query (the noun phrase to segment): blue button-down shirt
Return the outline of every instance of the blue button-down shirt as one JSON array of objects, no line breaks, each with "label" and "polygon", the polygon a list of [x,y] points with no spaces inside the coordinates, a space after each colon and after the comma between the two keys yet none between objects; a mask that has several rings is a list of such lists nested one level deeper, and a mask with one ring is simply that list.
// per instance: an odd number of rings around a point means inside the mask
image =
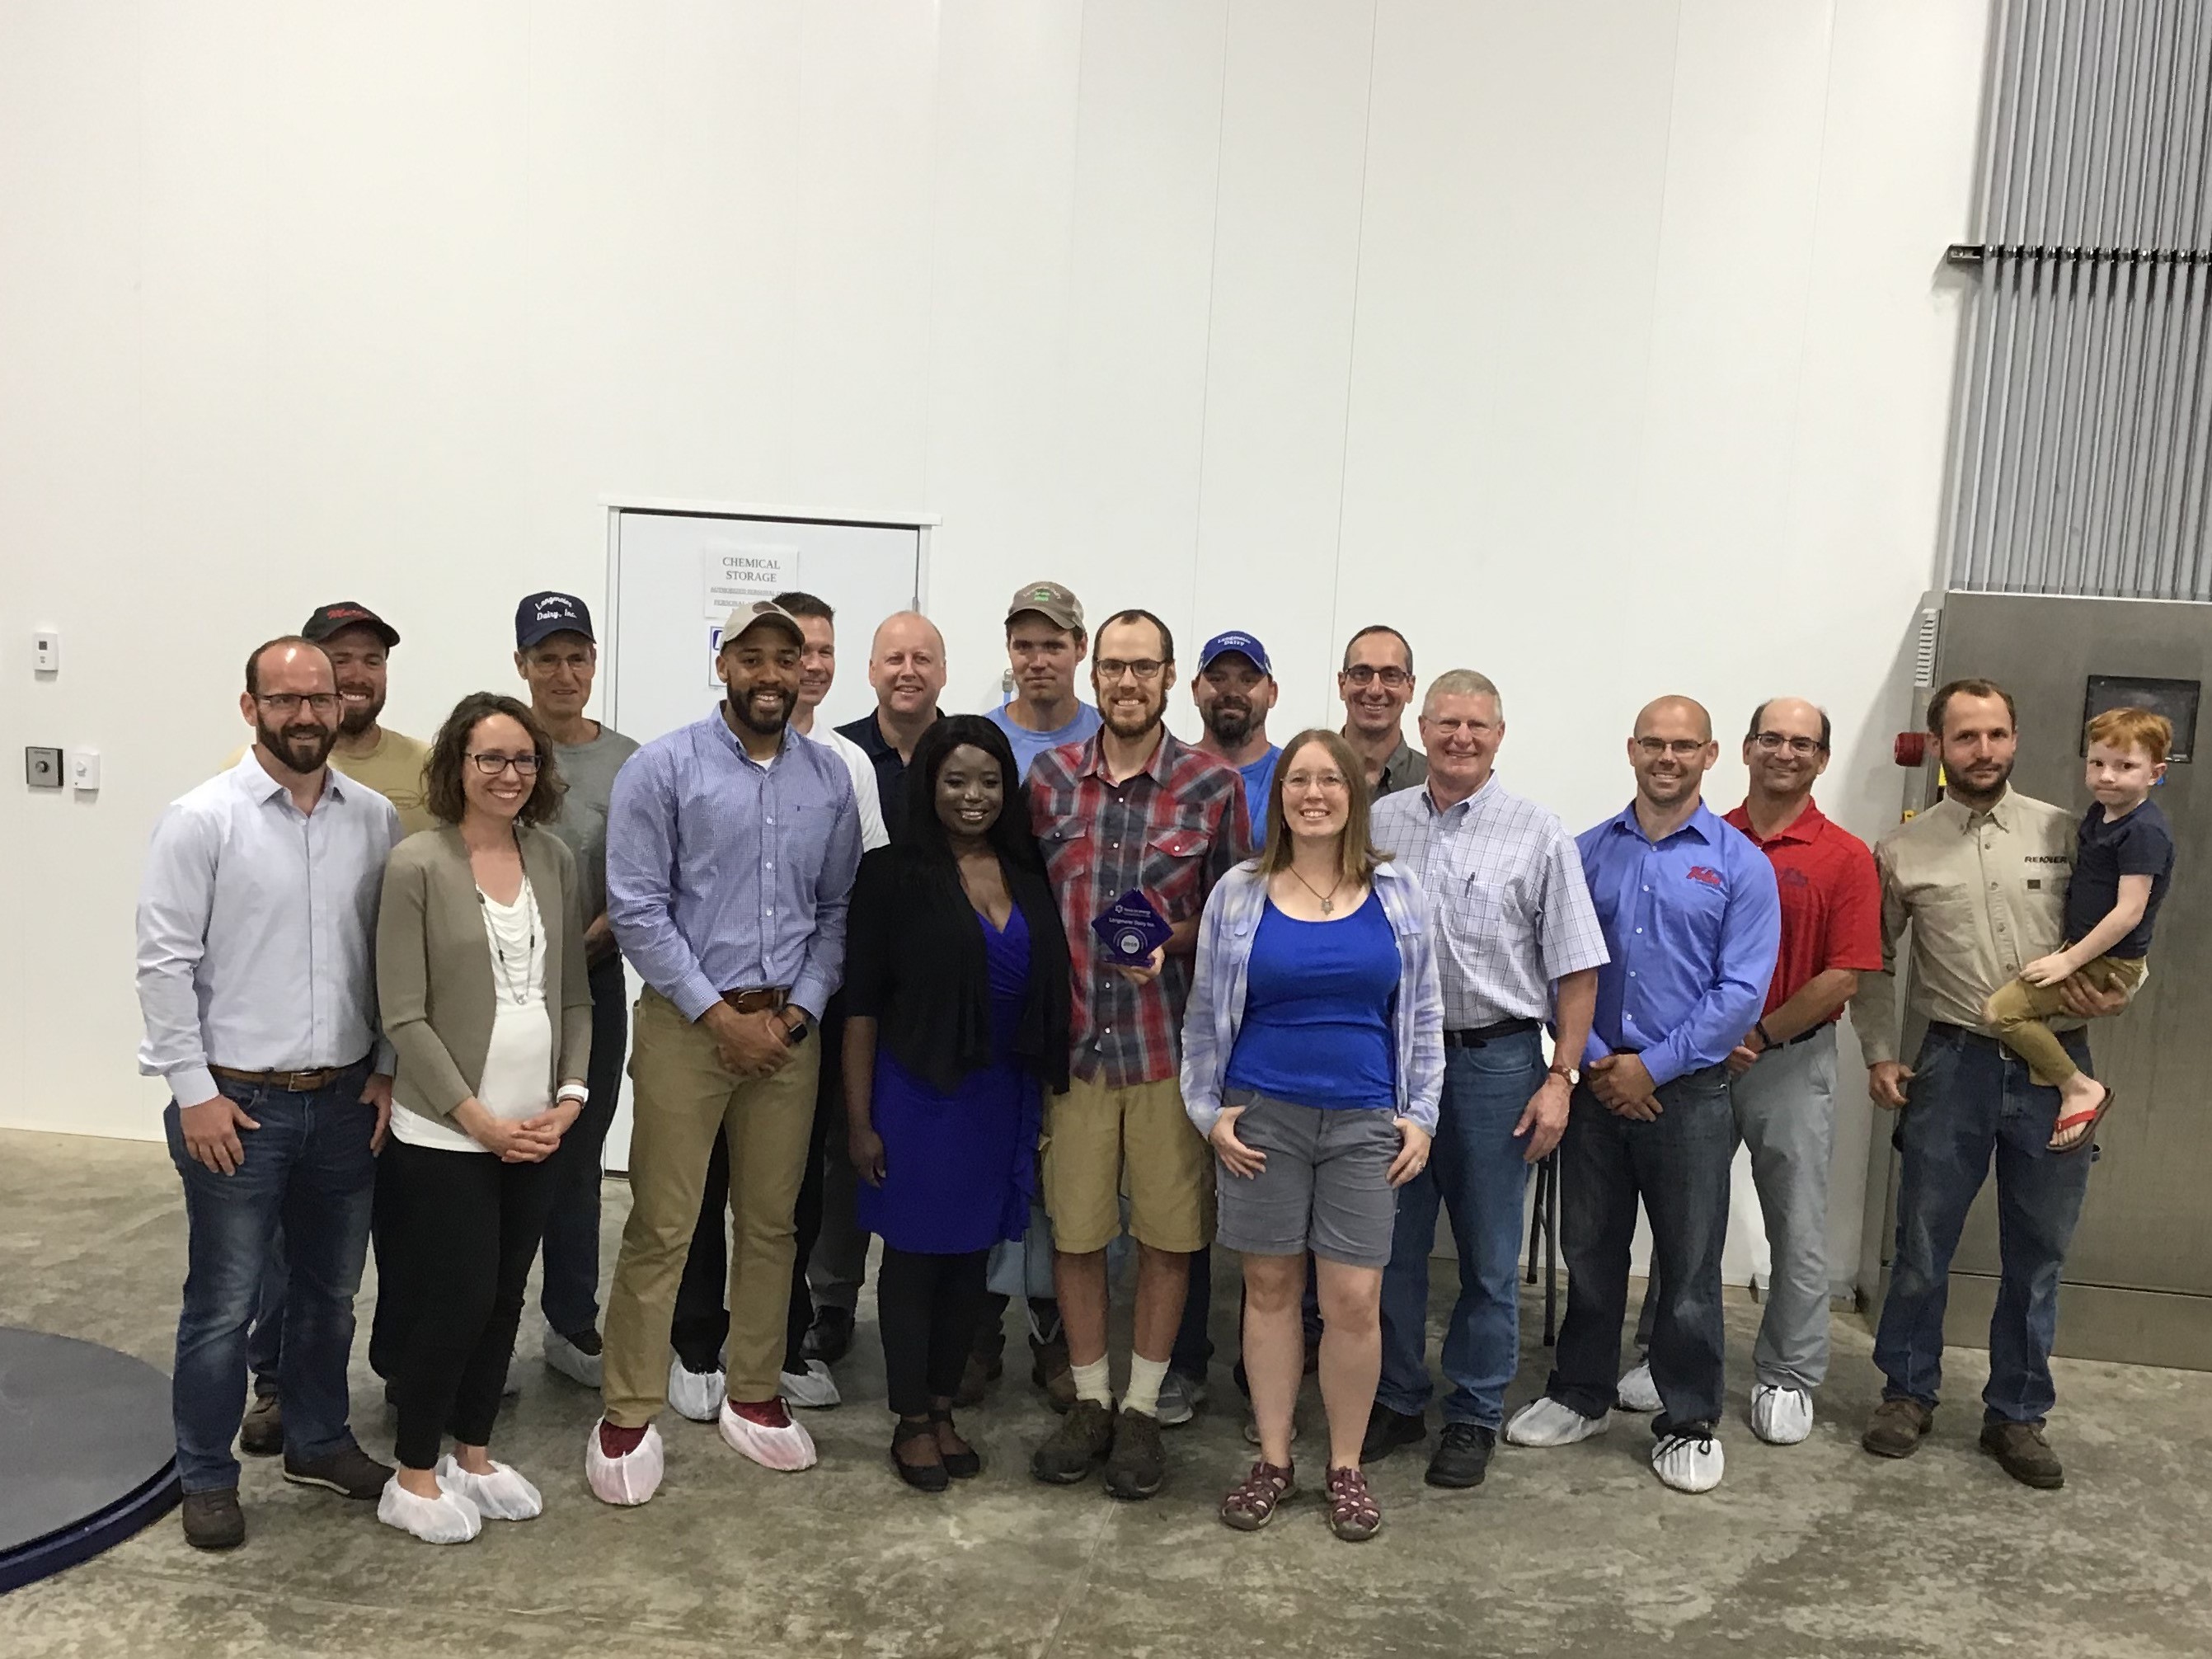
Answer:
[{"label": "blue button-down shirt", "polygon": [[817,1019],[842,981],[848,901],[861,847],[851,775],[836,751],[787,733],[781,749],[767,766],[746,755],[718,708],[705,719],[647,744],[624,764],[615,784],[608,822],[608,915],[620,949],[644,980],[695,1021],[726,991],[787,985],[791,1000]]},{"label": "blue button-down shirt", "polygon": [[1701,804],[1684,825],[1656,844],[1647,839],[1632,805],[1577,837],[1582,864],[1611,960],[1600,969],[1596,1008],[1585,1060],[1618,1050],[1637,1050],[1656,1085],[1723,1060],[1759,1018],[1774,969],[1780,937],[1779,897],[1771,863],[1754,844]]}]

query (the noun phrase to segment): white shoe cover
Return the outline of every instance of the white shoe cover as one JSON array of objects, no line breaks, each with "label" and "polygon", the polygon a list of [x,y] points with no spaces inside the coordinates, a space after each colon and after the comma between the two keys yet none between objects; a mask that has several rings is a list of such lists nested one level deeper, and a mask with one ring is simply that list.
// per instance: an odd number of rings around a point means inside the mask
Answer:
[{"label": "white shoe cover", "polygon": [[604,1376],[604,1354],[586,1354],[569,1340],[548,1326],[544,1333],[543,1355],[546,1366],[565,1376],[586,1389],[601,1389]]},{"label": "white shoe cover", "polygon": [[473,1540],[482,1530],[482,1516],[467,1497],[445,1489],[437,1498],[425,1498],[401,1487],[395,1474],[386,1481],[378,1501],[377,1516],[380,1522],[407,1532],[422,1541],[434,1544],[459,1544]]},{"label": "white shoe cover", "polygon": [[672,1358],[666,1391],[669,1406],[683,1416],[697,1422],[715,1422],[726,1397],[726,1373],[720,1370],[702,1374],[687,1370],[679,1360]]},{"label": "white shoe cover", "polygon": [[842,1397],[828,1366],[819,1359],[807,1360],[805,1370],[800,1373],[782,1372],[780,1378],[781,1394],[789,1405],[804,1408],[822,1409],[832,1408],[842,1403]]},{"label": "white shoe cover", "polygon": [[1568,1445],[1604,1432],[1609,1428],[1610,1413],[1591,1419],[1558,1401],[1545,1395],[1521,1410],[1505,1425],[1504,1437],[1510,1444],[1528,1448],[1550,1448]]},{"label": "white shoe cover", "polygon": [[817,1449],[807,1430],[794,1420],[784,1428],[771,1428],[758,1425],[740,1415],[726,1402],[719,1413],[719,1427],[722,1438],[733,1450],[775,1472],[799,1472],[814,1466],[817,1460]]},{"label": "white shoe cover", "polygon": [[1656,1443],[1651,1456],[1652,1466],[1659,1479],[1673,1490],[1692,1493],[1711,1492],[1721,1483],[1724,1470],[1724,1455],[1720,1442],[1708,1434],[1665,1435]]},{"label": "white shoe cover", "polygon": [[1760,1383],[1754,1386],[1752,1402],[1752,1425],[1759,1439],[1774,1445],[1793,1445],[1807,1440],[1813,1428],[1814,1417],[1811,1396],[1807,1391]]},{"label": "white shoe cover", "polygon": [[493,1474],[483,1476],[463,1469],[451,1453],[437,1467],[436,1474],[440,1486],[468,1499],[485,1520],[524,1521],[537,1517],[543,1510],[543,1498],[538,1491],[520,1471],[493,1460]]},{"label": "white shoe cover", "polygon": [[596,1421],[588,1433],[586,1477],[593,1494],[605,1503],[621,1507],[644,1504],[654,1496],[665,1474],[665,1450],[656,1427],[647,1425],[643,1440],[628,1454],[619,1458],[607,1457],[601,1446],[599,1425]]},{"label": "white shoe cover", "polygon": [[1620,1408],[1633,1413],[1648,1413],[1659,1412],[1662,1403],[1653,1378],[1648,1361],[1640,1362],[1620,1378],[1617,1390],[1617,1403]]}]

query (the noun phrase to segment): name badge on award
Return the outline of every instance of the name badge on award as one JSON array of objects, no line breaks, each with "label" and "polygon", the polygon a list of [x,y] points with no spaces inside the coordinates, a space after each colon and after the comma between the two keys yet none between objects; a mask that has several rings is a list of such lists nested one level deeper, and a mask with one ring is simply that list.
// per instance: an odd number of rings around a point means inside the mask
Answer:
[{"label": "name badge on award", "polygon": [[1140,891],[1133,890],[1119,898],[1103,913],[1094,919],[1091,927],[1102,944],[1109,963],[1136,967],[1146,964],[1155,951],[1165,945],[1173,929],[1152,903]]}]

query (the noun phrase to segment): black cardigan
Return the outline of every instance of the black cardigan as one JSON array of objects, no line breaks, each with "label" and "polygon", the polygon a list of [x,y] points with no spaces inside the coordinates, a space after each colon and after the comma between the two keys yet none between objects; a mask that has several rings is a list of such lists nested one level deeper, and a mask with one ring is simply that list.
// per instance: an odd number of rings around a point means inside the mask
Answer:
[{"label": "black cardigan", "polygon": [[[845,982],[847,1014],[879,1021],[878,1040],[903,1066],[945,1093],[954,1092],[964,1075],[991,1063],[991,1000],[982,927],[952,866],[919,860],[909,848],[890,847],[869,851],[860,862],[849,909]],[[1071,978],[1065,932],[1054,896],[1041,870],[1004,865],[1010,891],[1027,925],[1030,951],[1030,988],[1012,1048],[1026,1070],[1048,1088],[1065,1091],[1068,1080]]]}]

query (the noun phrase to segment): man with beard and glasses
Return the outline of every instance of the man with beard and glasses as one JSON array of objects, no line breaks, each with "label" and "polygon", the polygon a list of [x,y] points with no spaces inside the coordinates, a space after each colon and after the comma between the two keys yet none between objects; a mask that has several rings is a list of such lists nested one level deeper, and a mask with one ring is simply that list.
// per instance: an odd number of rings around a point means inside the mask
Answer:
[{"label": "man with beard and glasses", "polygon": [[145,1027],[138,1067],[167,1082],[167,1139],[185,1189],[189,1262],[178,1329],[173,1390],[185,1536],[195,1548],[232,1548],[246,1535],[232,1443],[240,1427],[247,1373],[246,1339],[281,1220],[289,1245],[282,1300],[288,1327],[281,1363],[284,1479],[373,1503],[392,1472],[360,1449],[349,1428],[348,1363],[368,1231],[375,1157],[388,1123],[393,1057],[379,1033],[372,951],[386,861],[401,829],[389,801],[327,766],[340,726],[341,695],[328,658],[318,644],[294,635],[269,642],[247,658],[240,708],[256,742],[240,763],[172,804],[152,836],[137,910],[137,982]]},{"label": "man with beard and glasses", "polygon": [[1569,1299],[1544,1395],[1510,1419],[1504,1437],[1516,1447],[1560,1447],[1604,1431],[1614,1401],[1638,1199],[1650,1217],[1655,1267],[1662,1287],[1650,1358],[1661,1405],[1650,1462],[1660,1480],[1674,1490],[1702,1493],[1719,1485],[1725,1465],[1715,1430],[1723,1408],[1725,1359],[1721,1272],[1735,1133],[1724,1061],[1757,1018],[1774,974],[1781,927],[1774,869],[1749,840],[1703,805],[1700,785],[1718,756],[1707,710],[1688,697],[1667,696],[1641,710],[1626,747],[1637,787],[1630,806],[1577,837],[1577,850],[1610,960],[1599,968],[1595,1009],[1559,1153],[1562,1249],[1569,1276]]},{"label": "man with beard and glasses", "polygon": [[[1092,683],[1104,725],[1089,741],[1040,756],[1027,782],[1032,815],[1066,927],[1073,975],[1071,1086],[1048,1101],[1041,1183],[1055,1234],[1055,1278],[1077,1397],[1058,1430],[1032,1455],[1032,1474],[1047,1483],[1076,1484],[1103,1461],[1109,1492],[1122,1498],[1151,1498],[1165,1480],[1157,1404],[1187,1293],[1188,1255],[1211,1242],[1212,1152],[1185,1114],[1178,1087],[1181,1033],[1200,914],[1214,884],[1244,855],[1251,838],[1242,780],[1235,771],[1176,738],[1162,722],[1176,672],[1168,627],[1148,611],[1127,609],[1109,618],[1097,637]],[[1108,1382],[1106,1247],[1123,1231],[1121,1199],[1126,1190],[1139,1256],[1132,1365],[1118,1419]],[[1131,890],[1139,891],[1172,928],[1167,944],[1133,969],[1103,962],[1091,923]]]},{"label": "man with beard and glasses", "polygon": [[[2050,1367],[2064,1259],[2089,1182],[2087,1147],[2056,1153],[2048,1146],[2061,1105],[2058,1090],[2034,1083],[2027,1065],[1998,1042],[1987,1022],[1986,1000],[2036,957],[2060,948],[2078,827],[2070,811],[2011,791],[2017,736],[2013,697],[1990,680],[1968,678],[1936,690],[1926,717],[1944,771],[1945,798],[1881,839],[1874,854],[1881,884],[1881,969],[1862,978],[1854,1019],[1876,1106],[1901,1113],[1893,1139],[1900,1154],[1895,1255],[1873,1355],[1885,1379],[1882,1399],[1862,1437],[1866,1451],[1892,1459],[1911,1455],[1929,1429],[1940,1386],[1949,1267],[1967,1214],[1994,1162],[2000,1219],[2000,1283],[1991,1318],[1981,1445],[2017,1481],[2046,1490],[2063,1485],[2063,1467],[2045,1437],[2044,1422],[2057,1397]],[[2096,990],[2076,976],[2064,983],[2070,1020],[2059,1022],[2062,1043],[2085,1073],[2091,1056],[2078,1019],[2117,1012],[2128,994]],[[1895,970],[1900,937],[1910,924],[1912,1012],[1928,1023],[1914,1065],[1901,1063]]]},{"label": "man with beard and glasses", "polygon": [[795,1253],[794,1214],[816,1108],[820,1020],[842,975],[848,905],[861,848],[852,779],[836,752],[793,732],[806,632],[788,611],[764,599],[731,613],[716,663],[727,697],[712,714],[643,746],[617,776],[609,821],[608,909],[619,946],[646,983],[635,1020],[629,1214],[606,1309],[602,1418],[588,1437],[586,1474],[593,1493],[610,1504],[642,1504],[659,1489],[665,1455],[653,1419],[666,1401],[672,1307],[697,1218],[714,1139],[727,1143],[732,1237],[721,1437],[733,1449],[774,1471],[801,1471],[817,1461],[811,1437],[791,1418],[779,1389]]},{"label": "man with beard and glasses", "polygon": [[1338,678],[1338,690],[1347,715],[1341,734],[1362,760],[1369,788],[1376,799],[1424,780],[1426,775],[1425,757],[1406,742],[1401,730],[1403,713],[1411,702],[1415,686],[1411,646],[1395,629],[1378,624],[1361,629],[1347,643]]},{"label": "man with beard and glasses", "polygon": [[915,611],[895,613],[880,623],[872,639],[867,675],[878,702],[876,710],[836,729],[838,734],[856,744],[875,765],[881,816],[888,833],[896,837],[905,805],[905,772],[921,734],[939,718],[939,701],[946,682],[946,657],[943,638],[936,625]]}]

